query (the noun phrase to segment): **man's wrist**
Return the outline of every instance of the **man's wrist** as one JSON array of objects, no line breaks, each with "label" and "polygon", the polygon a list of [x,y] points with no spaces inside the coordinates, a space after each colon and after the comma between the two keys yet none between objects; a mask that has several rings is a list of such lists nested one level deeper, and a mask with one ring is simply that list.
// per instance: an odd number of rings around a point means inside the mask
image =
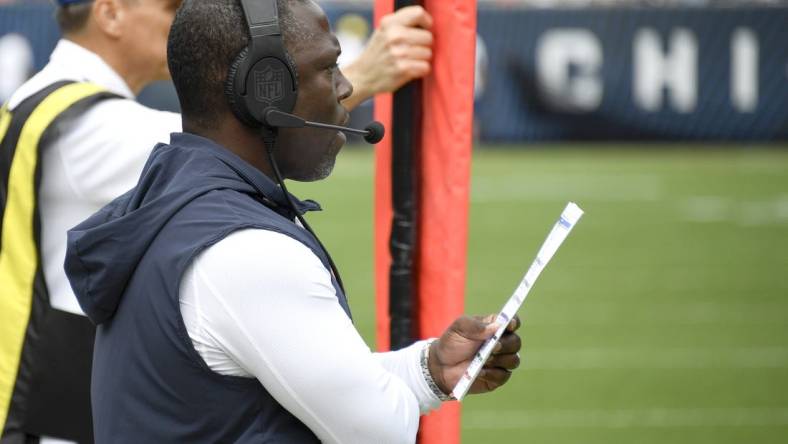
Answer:
[{"label": "man's wrist", "polygon": [[437,340],[432,340],[426,343],[421,353],[421,367],[424,378],[433,394],[442,401],[450,401],[456,399],[445,385],[441,373],[440,367],[435,357],[430,357],[432,344]]}]

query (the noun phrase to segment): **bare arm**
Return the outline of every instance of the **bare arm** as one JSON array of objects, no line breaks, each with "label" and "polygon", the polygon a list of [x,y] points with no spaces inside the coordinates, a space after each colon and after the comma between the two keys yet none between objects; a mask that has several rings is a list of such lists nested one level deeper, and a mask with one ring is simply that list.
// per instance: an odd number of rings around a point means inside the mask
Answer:
[{"label": "bare arm", "polygon": [[342,68],[342,72],[349,80],[354,88],[354,93],[342,103],[348,109],[354,108],[375,94],[395,91],[408,81],[425,76],[430,72],[431,66],[433,36],[430,30],[432,26],[432,17],[420,6],[409,6],[386,16],[381,20],[379,28],[374,32],[361,56],[350,64]]}]

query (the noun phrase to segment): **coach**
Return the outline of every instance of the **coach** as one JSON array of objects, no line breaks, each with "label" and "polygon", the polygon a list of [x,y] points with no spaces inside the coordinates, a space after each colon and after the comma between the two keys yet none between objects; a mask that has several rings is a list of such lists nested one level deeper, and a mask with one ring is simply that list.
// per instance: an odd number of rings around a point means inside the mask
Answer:
[{"label": "coach", "polygon": [[[303,222],[303,213],[320,208],[315,202],[297,200],[271,178],[315,181],[329,176],[345,136],[320,129],[265,129],[238,108],[239,97],[225,81],[260,49],[257,39],[250,41],[250,27],[237,0],[186,0],[178,12],[169,37],[168,62],[182,107],[184,131],[154,149],[136,187],[70,232],[65,269],[82,308],[98,326],[91,388],[96,442],[414,442],[419,415],[437,407],[447,396],[482,341],[491,336],[497,326],[469,316],[458,319],[436,341],[424,341],[397,352],[371,354],[353,326],[349,306],[327,252]],[[251,16],[269,9],[248,10],[261,4],[279,8],[278,21],[254,27],[255,32],[281,33],[298,86],[293,113],[310,120],[335,124],[347,122],[347,112],[340,102],[352,94],[352,86],[335,65],[340,50],[321,9],[311,1],[278,1],[244,5]],[[472,392],[487,392],[505,383],[519,363],[518,321],[514,321]],[[281,88],[258,83],[257,96],[280,97]],[[282,72],[263,69],[258,81],[280,80]]]},{"label": "coach", "polygon": [[[56,18],[63,35],[45,68],[19,88],[0,112],[0,219],[3,238],[0,247],[0,443],[61,442],[66,439],[83,443],[93,442],[89,390],[94,328],[82,313],[63,270],[67,231],[134,185],[155,143],[168,140],[170,132],[181,131],[181,116],[144,107],[133,99],[150,82],[169,78],[166,56],[167,35],[180,0],[57,0]],[[356,91],[344,104],[351,108],[374,93],[393,90],[404,82],[429,71],[431,17],[421,8],[406,8],[386,18],[372,36],[368,49],[348,67]]]}]

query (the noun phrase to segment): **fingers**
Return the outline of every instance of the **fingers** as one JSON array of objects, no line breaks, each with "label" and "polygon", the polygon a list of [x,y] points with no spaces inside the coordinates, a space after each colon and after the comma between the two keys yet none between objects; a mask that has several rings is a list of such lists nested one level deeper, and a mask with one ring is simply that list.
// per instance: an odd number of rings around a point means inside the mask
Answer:
[{"label": "fingers", "polygon": [[393,66],[396,71],[392,76],[392,80],[384,89],[388,91],[393,91],[399,88],[403,84],[411,79],[423,77],[430,73],[431,69],[430,59],[432,55],[431,49],[427,48],[411,46],[401,46],[396,48],[392,48],[392,55],[396,56]]},{"label": "fingers", "polygon": [[433,20],[430,14],[421,6],[409,6],[400,9],[395,12],[384,17],[381,21],[381,26],[399,25],[413,27],[421,27],[427,29],[432,28]]},{"label": "fingers", "polygon": [[483,382],[489,392],[505,384],[510,378],[512,374],[511,372],[502,368],[484,368],[480,373],[477,379]]},{"label": "fingers", "polygon": [[[515,333],[521,326],[521,319],[516,315],[507,325],[503,334],[494,348],[492,354],[488,359],[471,388],[470,393],[482,393],[492,391],[507,383],[511,376],[513,371],[521,365],[521,359],[519,353],[522,346],[522,341],[519,335]],[[476,321],[477,327],[486,325],[486,330],[497,331],[499,325],[494,322],[498,315],[489,315],[484,317],[478,316],[472,319]]]},{"label": "fingers", "polygon": [[521,362],[520,356],[516,353],[511,354],[505,354],[491,355],[488,359],[485,365],[485,368],[501,368],[510,371],[517,369],[520,366]]},{"label": "fingers", "polygon": [[515,333],[504,333],[496,346],[493,351],[496,354],[510,354],[519,352],[522,346],[522,341],[519,335]]},{"label": "fingers", "polygon": [[430,73],[431,67],[433,36],[429,29],[432,25],[432,17],[420,6],[411,6],[399,10],[383,18],[379,28],[373,35],[370,44],[370,48],[377,47],[372,53],[388,60],[380,60],[370,68],[374,70],[381,66],[393,66],[394,70],[387,72],[382,72],[376,76],[374,92],[393,91],[412,79],[423,77]]},{"label": "fingers", "polygon": [[504,333],[495,347],[492,354],[488,359],[484,366],[495,367],[499,367],[510,370],[516,369],[520,364],[520,359],[519,352],[522,346],[522,341],[518,334],[510,333]]},{"label": "fingers", "polygon": [[397,62],[397,67],[399,74],[403,78],[397,83],[395,87],[389,89],[392,91],[398,88],[401,84],[410,79],[423,77],[429,73],[431,69],[430,63],[428,61],[412,60],[402,60]]},{"label": "fingers", "polygon": [[497,314],[487,314],[489,315],[478,316],[474,316],[474,318],[479,320],[484,323],[491,323],[495,322],[497,318]]},{"label": "fingers", "polygon": [[425,46],[403,45],[398,45],[391,48],[392,55],[400,59],[429,61],[432,57],[432,48]]},{"label": "fingers", "polygon": [[389,43],[393,45],[411,45],[432,47],[433,41],[433,36],[431,32],[423,29],[415,28],[395,27],[397,28],[389,28],[386,30]]},{"label": "fingers", "polygon": [[522,324],[519,315],[515,315],[508,325],[506,331],[509,332],[513,332],[517,330],[521,327]]},{"label": "fingers", "polygon": [[393,92],[409,81],[428,75],[431,71],[433,36],[429,30],[434,23],[430,15],[422,6],[410,6],[399,10],[382,18],[379,26],[372,35],[365,49],[359,58],[343,67],[343,71],[354,88],[353,94],[342,102],[348,108],[353,108],[368,98],[378,93]]},{"label": "fingers", "polygon": [[420,78],[425,76],[431,72],[431,66],[428,61],[412,60],[397,60],[393,66],[393,70],[384,77],[379,77],[374,84],[373,93],[393,92],[409,81],[415,78]]},{"label": "fingers", "polygon": [[[430,49],[433,43],[433,36],[429,29],[432,25],[432,17],[420,6],[411,6],[399,10],[392,14],[386,16],[381,20],[380,29],[381,33],[388,45],[393,47],[402,46],[412,46],[421,47],[420,49]],[[431,51],[430,51],[427,58],[431,58]]]},{"label": "fingers", "polygon": [[494,335],[499,326],[494,321],[494,316],[491,318],[482,318],[466,316],[463,316],[454,321],[454,323],[450,326],[450,330],[462,337],[474,341],[483,341]]}]

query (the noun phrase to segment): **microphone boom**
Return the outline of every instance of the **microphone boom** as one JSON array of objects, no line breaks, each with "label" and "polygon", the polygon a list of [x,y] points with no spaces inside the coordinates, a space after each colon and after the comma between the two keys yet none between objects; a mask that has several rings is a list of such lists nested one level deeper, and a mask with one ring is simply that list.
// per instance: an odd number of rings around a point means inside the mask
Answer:
[{"label": "microphone boom", "polygon": [[310,127],[324,129],[341,131],[347,133],[362,135],[367,143],[375,144],[381,141],[385,133],[385,129],[380,122],[374,121],[366,126],[364,130],[333,125],[324,123],[307,121],[297,116],[271,108],[265,112],[264,125],[274,128],[297,128]]}]

